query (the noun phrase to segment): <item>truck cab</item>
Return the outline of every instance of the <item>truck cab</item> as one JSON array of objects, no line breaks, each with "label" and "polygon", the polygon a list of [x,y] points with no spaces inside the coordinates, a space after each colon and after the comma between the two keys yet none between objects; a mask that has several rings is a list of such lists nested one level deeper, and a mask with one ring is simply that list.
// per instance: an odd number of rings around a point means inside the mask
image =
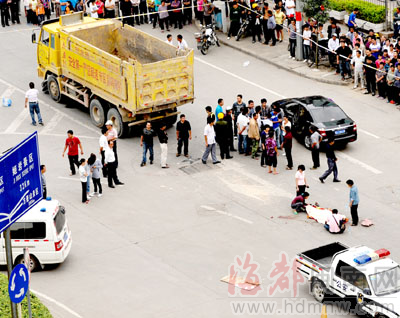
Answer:
[{"label": "truck cab", "polygon": [[400,317],[400,266],[388,257],[391,253],[386,249],[379,249],[375,250],[365,246],[348,247],[343,244],[337,242],[301,253],[297,255],[298,271],[310,282],[310,290],[315,299],[320,302],[324,302],[329,295],[339,296],[338,301],[348,301],[353,309],[373,317],[385,318]]}]

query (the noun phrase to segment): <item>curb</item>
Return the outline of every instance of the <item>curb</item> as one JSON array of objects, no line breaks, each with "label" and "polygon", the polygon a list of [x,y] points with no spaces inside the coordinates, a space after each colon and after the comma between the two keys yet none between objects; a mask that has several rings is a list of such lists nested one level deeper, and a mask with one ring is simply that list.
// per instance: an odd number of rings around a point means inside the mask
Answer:
[{"label": "curb", "polygon": [[300,76],[316,81],[328,84],[342,86],[349,86],[349,83],[330,80],[329,79],[312,77],[307,74],[297,71],[296,70],[289,67],[285,67],[285,66],[275,62],[263,57],[261,57],[254,53],[248,50],[241,48],[238,47],[232,44],[228,41],[219,37],[219,42],[220,42],[229,47],[246,54],[264,62],[286,70],[294,73]]}]

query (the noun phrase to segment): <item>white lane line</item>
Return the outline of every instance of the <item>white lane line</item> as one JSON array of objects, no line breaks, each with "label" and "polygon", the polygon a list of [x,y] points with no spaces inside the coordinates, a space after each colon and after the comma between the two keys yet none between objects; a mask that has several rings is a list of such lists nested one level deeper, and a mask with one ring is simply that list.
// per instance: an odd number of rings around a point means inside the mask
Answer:
[{"label": "white lane line", "polygon": [[28,114],[29,110],[24,108],[18,115],[11,123],[4,132],[5,133],[11,134],[15,132],[22,123],[23,122],[25,121],[28,116]]},{"label": "white lane line", "polygon": [[74,181],[80,181],[80,179],[78,178],[69,177],[65,177],[59,176],[58,178],[60,179]]},{"label": "white lane line", "polygon": [[380,139],[380,137],[376,135],[362,129],[359,129],[358,127],[358,131],[363,133],[374,138],[379,139]]},{"label": "white lane line", "polygon": [[[42,132],[38,131],[38,132],[40,136],[44,136],[59,137],[66,138],[66,135],[64,134],[43,133]],[[33,133],[31,132],[14,132],[10,133],[4,132],[0,132],[0,135],[6,135],[10,134],[15,135],[30,135]],[[79,138],[88,139],[98,139],[98,137],[89,136],[85,136],[79,135]]]},{"label": "white lane line", "polygon": [[[40,106],[44,105],[54,111],[54,112],[63,114],[64,117],[69,119],[69,120],[82,126],[91,131],[97,133],[95,134],[100,135],[100,130],[94,128],[90,126],[88,126],[76,119],[66,113],[61,111],[57,108],[50,105],[40,98],[39,101]],[[2,83],[8,86],[15,88],[15,90],[21,93],[25,96],[25,91],[15,86],[0,78],[0,83]]]},{"label": "white lane line", "polygon": [[380,174],[383,172],[363,162],[348,155],[340,151],[338,151],[336,152],[338,156],[347,160],[357,165],[362,167],[367,170],[374,173],[375,174]]},{"label": "white lane line", "polygon": [[31,291],[39,297],[44,299],[48,301],[53,303],[59,307],[65,310],[65,311],[78,318],[82,318],[82,316],[81,316],[77,313],[63,304],[50,297],[39,292],[31,289]]},{"label": "white lane line", "polygon": [[[200,206],[200,207],[206,210],[215,212],[216,213],[230,217],[238,220],[249,224],[253,224],[253,222],[247,219],[232,214],[224,211],[218,210],[212,207],[204,205]],[[64,177],[58,177],[61,178],[66,178]]]},{"label": "white lane line", "polygon": [[211,67],[224,73],[242,81],[249,84],[254,86],[260,89],[270,93],[281,98],[285,98],[286,97],[276,92],[262,86],[254,82],[248,80],[235,74],[217,66],[208,62],[207,62],[200,58],[196,57],[194,59],[199,62]]},{"label": "white lane line", "polygon": [[63,117],[63,114],[61,113],[57,113],[49,120],[51,121],[46,122],[46,124],[42,130],[41,132],[42,134],[46,134],[50,132],[52,130],[57,127],[58,123],[60,122]]},{"label": "white lane line", "polygon": [[15,90],[15,88],[10,86],[2,93],[2,96],[1,94],[0,99],[5,98],[10,98],[13,93]]}]

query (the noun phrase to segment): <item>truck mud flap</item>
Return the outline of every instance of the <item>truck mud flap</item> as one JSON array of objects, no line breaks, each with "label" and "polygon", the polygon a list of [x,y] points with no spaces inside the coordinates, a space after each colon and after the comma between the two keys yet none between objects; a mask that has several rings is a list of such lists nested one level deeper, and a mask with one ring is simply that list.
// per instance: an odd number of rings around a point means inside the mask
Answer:
[{"label": "truck mud flap", "polygon": [[42,88],[42,92],[44,92],[46,94],[50,93],[48,91],[47,79],[43,81],[42,82],[41,84]]}]

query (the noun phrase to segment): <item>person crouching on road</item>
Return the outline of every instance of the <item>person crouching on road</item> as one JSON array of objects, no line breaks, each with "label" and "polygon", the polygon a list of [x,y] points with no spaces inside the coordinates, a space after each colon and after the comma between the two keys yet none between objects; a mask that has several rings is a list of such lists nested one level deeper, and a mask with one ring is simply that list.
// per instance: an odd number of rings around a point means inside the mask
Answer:
[{"label": "person crouching on road", "polygon": [[326,230],[333,234],[337,234],[342,233],[345,231],[346,227],[345,225],[346,219],[344,215],[338,214],[338,210],[337,209],[333,209],[331,215],[329,215],[327,221],[326,221],[324,226]]},{"label": "person crouching on road", "polygon": [[167,163],[167,158],[168,148],[167,144],[168,140],[168,135],[166,131],[166,125],[165,123],[161,123],[160,128],[158,132],[158,136],[160,144],[161,152],[161,167],[164,168],[169,168],[168,164]]},{"label": "person crouching on road", "polygon": [[305,201],[309,197],[309,193],[307,192],[305,192],[295,197],[291,203],[291,208],[293,209],[293,213],[296,214],[299,212],[306,212],[306,208],[305,208],[307,205]]},{"label": "person crouching on road", "polygon": [[81,158],[79,162],[79,175],[82,187],[82,203],[88,204],[89,202],[89,200],[87,196],[87,176],[88,176],[86,168],[86,160],[83,158]]},{"label": "person crouching on road", "polygon": [[113,141],[108,141],[108,146],[105,151],[105,165],[107,166],[108,176],[108,186],[111,188],[115,188],[114,184],[113,186],[113,180],[116,185],[121,185],[125,184],[118,180],[116,163],[115,154],[113,150],[114,144],[113,146]]}]

